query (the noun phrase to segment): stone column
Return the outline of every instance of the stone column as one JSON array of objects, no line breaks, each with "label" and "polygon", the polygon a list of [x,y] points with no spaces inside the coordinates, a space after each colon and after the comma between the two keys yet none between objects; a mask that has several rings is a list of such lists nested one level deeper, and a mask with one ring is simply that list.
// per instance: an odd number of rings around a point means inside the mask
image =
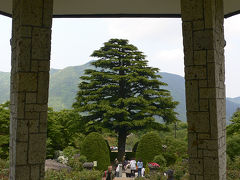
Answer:
[{"label": "stone column", "polygon": [[12,48],[11,90],[11,99],[10,97],[11,107],[10,134],[10,179],[13,180],[35,180],[44,179],[44,169],[46,149],[47,123],[47,111],[50,61],[51,35],[53,0],[13,0],[12,33],[12,38],[11,42]]},{"label": "stone column", "polygon": [[226,180],[226,142],[225,93],[225,82],[224,47],[225,45],[223,27],[224,16],[223,15],[223,0],[181,0],[181,7],[183,35],[185,72],[186,100],[187,111],[188,129],[189,162],[190,180]]}]

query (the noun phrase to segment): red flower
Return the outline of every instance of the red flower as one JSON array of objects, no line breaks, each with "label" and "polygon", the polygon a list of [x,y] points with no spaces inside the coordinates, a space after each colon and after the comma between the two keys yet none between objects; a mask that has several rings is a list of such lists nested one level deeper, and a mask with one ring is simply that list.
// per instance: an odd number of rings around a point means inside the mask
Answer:
[{"label": "red flower", "polygon": [[156,163],[152,162],[149,162],[151,163],[147,163],[153,166],[160,167],[160,165]]}]

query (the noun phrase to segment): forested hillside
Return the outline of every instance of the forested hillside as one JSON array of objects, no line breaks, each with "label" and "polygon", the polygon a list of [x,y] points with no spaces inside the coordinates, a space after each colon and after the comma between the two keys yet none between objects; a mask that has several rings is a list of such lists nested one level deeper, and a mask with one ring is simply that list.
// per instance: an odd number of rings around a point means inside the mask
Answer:
[{"label": "forested hillside", "polygon": [[[50,76],[50,83],[49,106],[54,108],[56,110],[64,109],[69,109],[74,101],[75,95],[78,89],[78,85],[80,81],[79,77],[83,75],[85,69],[92,68],[90,62],[80,66],[73,66],[62,69],[51,69]],[[171,91],[171,95],[173,96],[174,100],[180,102],[176,110],[179,114],[178,118],[183,121],[186,121],[185,88],[185,82],[183,77],[181,76],[164,72],[159,73],[162,77],[162,81],[168,84],[165,88]],[[9,100],[10,82],[10,73],[6,72],[0,72],[0,104],[8,100]],[[227,108],[226,107],[227,117],[227,122],[231,118],[232,114],[236,111],[237,107],[240,107],[240,97],[235,98],[227,98],[226,104]]]}]

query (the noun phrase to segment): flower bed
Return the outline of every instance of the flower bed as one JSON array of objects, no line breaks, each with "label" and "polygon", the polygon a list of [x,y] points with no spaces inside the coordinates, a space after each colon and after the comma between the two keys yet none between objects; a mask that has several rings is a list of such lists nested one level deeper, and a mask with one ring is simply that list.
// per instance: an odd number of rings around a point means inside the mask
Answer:
[{"label": "flower bed", "polygon": [[158,170],[160,167],[160,165],[156,163],[152,162],[151,162],[147,164],[149,165],[148,166],[150,170]]}]

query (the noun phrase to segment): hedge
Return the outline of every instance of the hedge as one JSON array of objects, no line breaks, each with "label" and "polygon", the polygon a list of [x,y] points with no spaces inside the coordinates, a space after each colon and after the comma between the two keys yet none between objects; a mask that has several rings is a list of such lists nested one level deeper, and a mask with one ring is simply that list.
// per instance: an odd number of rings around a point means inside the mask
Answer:
[{"label": "hedge", "polygon": [[154,157],[160,154],[162,154],[162,145],[160,136],[156,133],[155,132],[151,132],[144,135],[139,142],[137,149],[136,155],[136,159],[139,160],[140,158],[143,162],[145,166],[147,164],[145,163],[152,162],[154,158]]},{"label": "hedge", "polygon": [[88,161],[90,162],[97,161],[97,169],[100,170],[106,170],[110,163],[109,149],[106,142],[103,138],[99,133],[93,132],[86,136],[86,137],[83,143],[82,150],[82,154],[86,156]]}]

